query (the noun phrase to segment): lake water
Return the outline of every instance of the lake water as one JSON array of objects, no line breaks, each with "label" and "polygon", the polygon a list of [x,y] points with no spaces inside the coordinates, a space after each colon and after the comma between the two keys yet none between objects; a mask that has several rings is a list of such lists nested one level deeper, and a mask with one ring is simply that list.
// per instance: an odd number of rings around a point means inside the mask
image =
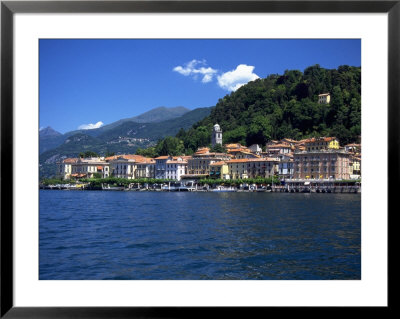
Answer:
[{"label": "lake water", "polygon": [[318,279],[361,279],[361,194],[247,193],[179,192],[123,192],[40,190],[39,279],[107,279],[111,280],[134,279],[212,280],[217,279],[309,280]]}]

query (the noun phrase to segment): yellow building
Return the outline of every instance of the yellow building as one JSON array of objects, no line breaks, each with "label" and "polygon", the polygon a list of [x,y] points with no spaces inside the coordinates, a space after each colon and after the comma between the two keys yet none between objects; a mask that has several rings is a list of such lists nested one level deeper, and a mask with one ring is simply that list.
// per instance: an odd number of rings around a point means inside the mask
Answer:
[{"label": "yellow building", "polygon": [[313,151],[317,151],[327,149],[336,149],[336,151],[340,147],[338,139],[335,137],[319,137],[317,138],[312,138],[305,140],[305,147],[308,152]]},{"label": "yellow building", "polygon": [[225,161],[219,161],[210,164],[210,176],[211,178],[224,179],[229,179],[229,171],[228,166]]},{"label": "yellow building", "polygon": [[350,178],[357,178],[361,177],[361,156],[351,156],[350,161]]},{"label": "yellow building", "polygon": [[248,177],[248,173],[247,167],[248,159],[234,159],[227,162],[229,169],[229,174],[231,179],[247,179]]},{"label": "yellow building", "polygon": [[191,156],[193,157],[187,159],[188,165],[187,169],[188,171],[187,173],[191,175],[197,175],[210,174],[210,164],[217,162],[230,160],[231,156],[227,154],[223,153],[219,153],[211,152],[211,154],[206,148],[200,149]]}]

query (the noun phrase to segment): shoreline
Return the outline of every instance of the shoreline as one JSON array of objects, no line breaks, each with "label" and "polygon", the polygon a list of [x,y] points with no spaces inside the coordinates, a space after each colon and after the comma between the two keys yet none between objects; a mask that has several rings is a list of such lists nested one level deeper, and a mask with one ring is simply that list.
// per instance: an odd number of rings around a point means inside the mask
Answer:
[{"label": "shoreline", "polygon": [[89,191],[93,190],[98,191],[113,191],[146,192],[210,192],[214,193],[227,192],[236,192],[273,193],[307,193],[346,194],[361,194],[361,187],[357,186],[342,186],[326,187],[322,188],[302,186],[292,187],[272,186],[269,188],[248,189],[222,188],[198,188],[200,189],[182,187],[176,188],[163,189],[141,188],[131,188],[119,187],[101,188],[79,187],[64,187],[55,185],[53,186],[42,186],[38,189],[45,190],[63,190],[68,191],[72,190],[81,191]]}]

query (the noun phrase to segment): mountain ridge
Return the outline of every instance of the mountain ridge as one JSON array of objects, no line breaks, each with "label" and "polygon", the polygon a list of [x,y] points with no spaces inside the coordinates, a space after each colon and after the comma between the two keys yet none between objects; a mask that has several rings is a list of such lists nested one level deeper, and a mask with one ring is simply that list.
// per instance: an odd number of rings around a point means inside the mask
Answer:
[{"label": "mountain ridge", "polygon": [[63,134],[54,130],[49,126],[39,131],[39,155],[47,151],[55,148],[63,143],[67,138],[76,134],[81,133],[95,137],[100,135],[107,131],[112,129],[126,122],[147,123],[158,123],[167,120],[178,118],[191,111],[191,110],[182,106],[170,107],[160,106],[133,117],[121,119],[96,129],[81,129],[69,131]]}]

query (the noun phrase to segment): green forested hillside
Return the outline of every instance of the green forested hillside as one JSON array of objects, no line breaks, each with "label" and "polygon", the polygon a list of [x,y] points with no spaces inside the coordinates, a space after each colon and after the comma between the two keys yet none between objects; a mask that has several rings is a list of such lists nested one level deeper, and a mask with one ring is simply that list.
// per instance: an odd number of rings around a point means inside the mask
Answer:
[{"label": "green forested hillside", "polygon": [[[177,153],[174,145],[187,154],[191,153],[201,146],[206,146],[210,144],[212,126],[217,122],[223,130],[223,143],[230,143],[237,142],[248,145],[255,143],[263,145],[269,140],[285,138],[300,139],[315,136],[334,136],[338,138],[341,145],[356,141],[361,133],[361,67],[341,66],[336,69],[325,69],[317,65],[306,68],[303,72],[296,70],[288,70],[282,75],[271,75],[266,78],[250,82],[237,90],[219,100],[209,116],[205,118],[186,131],[181,130],[174,139],[167,141],[171,148],[165,147],[166,140],[161,140],[154,149],[159,156],[166,152]],[[331,104],[318,104],[318,95],[329,92],[331,96]]]}]

